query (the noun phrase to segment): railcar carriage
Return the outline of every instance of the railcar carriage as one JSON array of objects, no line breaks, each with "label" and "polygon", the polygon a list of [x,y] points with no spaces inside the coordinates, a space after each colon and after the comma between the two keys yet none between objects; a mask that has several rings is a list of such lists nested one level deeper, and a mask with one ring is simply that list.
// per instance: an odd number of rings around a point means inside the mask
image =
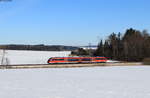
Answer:
[{"label": "railcar carriage", "polygon": [[48,60],[48,64],[62,64],[75,63],[75,64],[78,63],[103,63],[107,62],[107,58],[105,57],[53,57]]}]

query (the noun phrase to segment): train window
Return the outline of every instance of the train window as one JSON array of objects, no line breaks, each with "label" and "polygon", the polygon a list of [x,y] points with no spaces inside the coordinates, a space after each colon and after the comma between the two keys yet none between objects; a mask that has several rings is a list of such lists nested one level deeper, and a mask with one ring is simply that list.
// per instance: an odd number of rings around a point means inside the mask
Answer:
[{"label": "train window", "polygon": [[52,59],[52,61],[64,61],[64,59]]},{"label": "train window", "polygon": [[96,58],[96,60],[106,60],[106,58]]},{"label": "train window", "polygon": [[89,58],[83,58],[80,60],[85,61],[91,61],[93,59]]},{"label": "train window", "polygon": [[79,59],[68,59],[68,61],[79,61]]}]

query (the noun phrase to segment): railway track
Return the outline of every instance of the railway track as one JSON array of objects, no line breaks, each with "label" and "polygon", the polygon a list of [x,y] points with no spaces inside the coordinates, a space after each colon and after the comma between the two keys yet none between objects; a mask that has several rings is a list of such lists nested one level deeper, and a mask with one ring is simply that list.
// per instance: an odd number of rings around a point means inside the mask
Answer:
[{"label": "railway track", "polygon": [[28,69],[33,68],[68,68],[83,67],[93,67],[98,66],[96,67],[101,66],[140,66],[143,64],[139,62],[126,63],[128,62],[123,62],[121,63],[97,63],[83,64],[27,64],[13,65],[0,65],[0,69],[23,69],[27,68],[25,69],[30,68]]}]

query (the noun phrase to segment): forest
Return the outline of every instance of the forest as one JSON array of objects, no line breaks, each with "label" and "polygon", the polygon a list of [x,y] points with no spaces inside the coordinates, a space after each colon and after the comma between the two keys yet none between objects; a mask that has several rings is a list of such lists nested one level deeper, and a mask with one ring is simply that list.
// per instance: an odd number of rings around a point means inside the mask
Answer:
[{"label": "forest", "polygon": [[124,34],[120,33],[113,33],[110,35],[109,35],[107,39],[103,41],[102,39],[100,42],[99,42],[97,50],[95,51],[93,55],[96,56],[104,56],[108,57],[112,59],[118,60],[129,61],[141,61],[145,58],[149,58],[150,56],[150,36],[147,30],[140,31],[132,28],[129,29],[128,28]]},{"label": "forest", "polygon": [[14,44],[9,44],[11,45],[0,45],[0,49],[9,50],[29,50],[44,51],[70,51],[78,49],[78,47],[69,46],[57,45],[46,45],[42,44],[36,45],[20,45],[16,44],[18,45]]},{"label": "forest", "polygon": [[72,54],[82,55],[91,56],[104,56],[110,59],[112,59],[122,61],[141,61],[146,58],[149,58],[150,56],[150,36],[146,29],[142,31],[131,28],[125,31],[125,33],[116,33],[114,32],[109,35],[106,40],[101,40],[98,44],[98,48],[95,50],[89,50],[79,49],[78,52],[72,52]]}]

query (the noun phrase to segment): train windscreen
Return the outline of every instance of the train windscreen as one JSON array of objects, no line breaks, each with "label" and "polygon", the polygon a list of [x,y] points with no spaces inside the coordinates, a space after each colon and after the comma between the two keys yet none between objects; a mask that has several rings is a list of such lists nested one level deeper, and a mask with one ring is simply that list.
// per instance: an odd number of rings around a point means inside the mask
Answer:
[{"label": "train windscreen", "polygon": [[52,59],[52,61],[64,61],[64,59]]}]

